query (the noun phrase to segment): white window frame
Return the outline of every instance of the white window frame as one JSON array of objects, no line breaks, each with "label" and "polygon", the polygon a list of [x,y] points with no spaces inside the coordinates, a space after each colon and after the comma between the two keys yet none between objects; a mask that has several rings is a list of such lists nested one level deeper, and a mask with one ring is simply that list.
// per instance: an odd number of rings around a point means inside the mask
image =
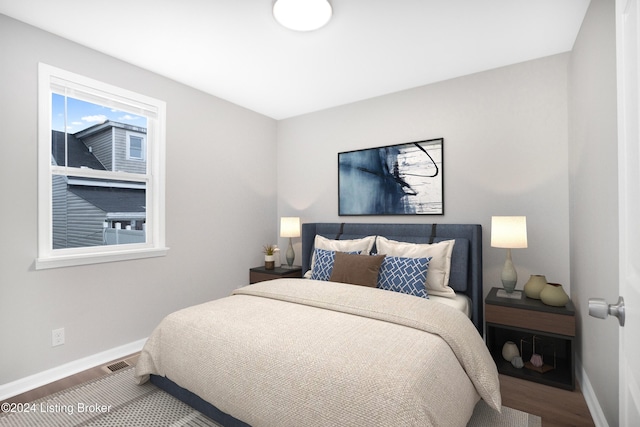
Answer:
[{"label": "white window frame", "polygon": [[[166,255],[168,249],[165,245],[165,136],[166,102],[101,82],[45,64],[39,63],[38,103],[38,253],[35,264],[36,269],[42,269],[146,258]],[[146,186],[146,243],[97,246],[75,248],[53,249],[52,178],[54,173],[68,176],[114,180],[120,179],[139,182]],[[119,110],[147,117],[147,134],[145,138],[147,165],[147,172],[143,174],[97,170],[51,165],[52,95],[53,91],[75,98],[115,108]]]},{"label": "white window frame", "polygon": [[[126,131],[126,159],[136,161],[145,161],[146,145],[146,135],[144,134],[130,131]],[[141,150],[142,156],[140,157],[131,156],[131,136],[136,137],[141,139]]]}]

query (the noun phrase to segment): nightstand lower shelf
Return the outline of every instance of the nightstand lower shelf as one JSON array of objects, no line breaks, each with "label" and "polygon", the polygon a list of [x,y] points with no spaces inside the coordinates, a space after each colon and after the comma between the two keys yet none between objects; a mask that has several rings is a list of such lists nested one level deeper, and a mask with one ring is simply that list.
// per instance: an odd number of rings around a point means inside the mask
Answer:
[{"label": "nightstand lower shelf", "polygon": [[[501,325],[487,323],[487,345],[496,364],[499,373],[573,391],[575,387],[574,370],[572,361],[573,347],[573,339],[535,331],[517,328],[507,328]],[[521,346],[520,339],[526,340],[522,353],[523,361],[527,362],[531,358],[532,348],[530,344],[534,336],[541,339],[538,343],[544,348],[535,352],[542,354],[545,365],[553,368],[543,373],[525,367],[516,368],[502,357],[502,347],[506,341],[514,341],[520,350]]]}]

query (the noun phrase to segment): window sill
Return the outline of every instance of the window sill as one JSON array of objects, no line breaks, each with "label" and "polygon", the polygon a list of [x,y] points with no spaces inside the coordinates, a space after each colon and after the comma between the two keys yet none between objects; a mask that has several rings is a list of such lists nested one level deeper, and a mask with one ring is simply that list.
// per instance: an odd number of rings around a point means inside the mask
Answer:
[{"label": "window sill", "polygon": [[56,268],[76,266],[112,262],[165,256],[170,248],[164,247],[162,248],[149,248],[129,250],[123,250],[112,252],[89,254],[76,254],[70,255],[54,256],[43,258],[37,258],[35,262],[35,269],[40,270]]}]

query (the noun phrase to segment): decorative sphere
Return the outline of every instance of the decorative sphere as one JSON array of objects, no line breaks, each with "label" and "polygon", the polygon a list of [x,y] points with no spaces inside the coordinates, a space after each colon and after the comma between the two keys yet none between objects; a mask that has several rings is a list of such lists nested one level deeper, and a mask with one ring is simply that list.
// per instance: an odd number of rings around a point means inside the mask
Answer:
[{"label": "decorative sphere", "polygon": [[513,357],[519,357],[520,355],[517,345],[513,342],[512,341],[508,341],[503,345],[502,354],[503,358],[507,361],[512,362]]}]

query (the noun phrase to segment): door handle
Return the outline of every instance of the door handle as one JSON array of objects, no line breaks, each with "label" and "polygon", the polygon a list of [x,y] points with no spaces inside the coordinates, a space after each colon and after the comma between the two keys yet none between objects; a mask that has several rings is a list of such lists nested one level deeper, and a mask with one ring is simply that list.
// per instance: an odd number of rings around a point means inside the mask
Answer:
[{"label": "door handle", "polygon": [[619,297],[617,304],[608,304],[603,298],[589,298],[589,315],[598,318],[604,319],[611,315],[617,317],[620,326],[624,326],[625,322],[625,309],[623,297]]}]

